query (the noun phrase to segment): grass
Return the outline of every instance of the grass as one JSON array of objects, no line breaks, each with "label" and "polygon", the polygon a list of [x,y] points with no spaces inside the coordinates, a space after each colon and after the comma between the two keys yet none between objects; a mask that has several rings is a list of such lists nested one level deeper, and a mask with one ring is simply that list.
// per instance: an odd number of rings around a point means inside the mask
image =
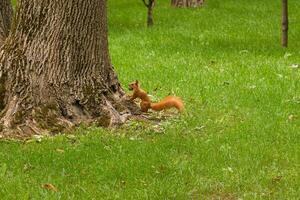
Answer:
[{"label": "grass", "polygon": [[[167,0],[158,1],[155,10],[155,26],[150,29],[145,28],[146,10],[141,2],[134,0],[123,1],[111,0],[109,4],[109,33],[110,53],[121,82],[125,86],[133,80],[138,79],[142,82],[142,86],[158,99],[172,93],[182,97],[185,101],[187,109],[185,115],[165,121],[159,129],[143,123],[132,122],[121,129],[109,130],[94,127],[87,129],[82,127],[72,136],[60,136],[27,143],[0,141],[0,199],[281,199],[299,199],[300,193],[299,169],[300,113],[300,70],[291,66],[300,63],[300,42],[299,37],[300,1],[290,0],[290,39],[289,48],[283,50],[280,46],[280,1],[256,0],[252,1],[216,0],[206,2],[206,7],[199,9],[171,9]],[[58,188],[58,192],[47,191],[40,186],[49,182]]]}]

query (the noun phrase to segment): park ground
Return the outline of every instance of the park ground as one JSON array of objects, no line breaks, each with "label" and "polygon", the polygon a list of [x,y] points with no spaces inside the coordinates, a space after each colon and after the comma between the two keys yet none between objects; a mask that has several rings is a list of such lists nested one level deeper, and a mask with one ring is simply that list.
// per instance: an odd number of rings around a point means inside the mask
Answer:
[{"label": "park ground", "polygon": [[[170,94],[175,94],[185,99],[186,111],[183,115],[168,117],[159,123],[132,121],[117,129],[88,128],[82,127],[73,133],[49,138],[34,138],[25,142],[17,141],[0,141],[0,199],[280,199],[300,199],[299,159],[300,147],[300,2],[296,0],[289,1],[290,14],[289,48],[283,49],[280,45],[280,1],[260,0],[249,1],[243,0],[208,0],[202,9],[174,9],[169,6],[169,0],[159,0],[154,11],[155,26],[149,29],[145,26],[146,20],[146,10],[141,1],[135,0],[120,1],[110,0],[108,4],[109,18],[109,41],[111,58],[121,82],[125,87],[131,81],[137,79],[141,81],[142,85],[156,100]],[[52,184],[58,191],[44,189],[45,184]],[[156,118],[163,118],[161,114],[156,114]]]}]

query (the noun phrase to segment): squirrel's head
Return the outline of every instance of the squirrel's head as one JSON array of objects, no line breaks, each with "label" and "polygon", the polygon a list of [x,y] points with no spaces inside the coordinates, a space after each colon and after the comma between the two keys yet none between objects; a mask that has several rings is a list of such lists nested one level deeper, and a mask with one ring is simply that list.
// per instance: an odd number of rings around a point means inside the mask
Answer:
[{"label": "squirrel's head", "polygon": [[135,90],[139,88],[139,81],[137,80],[129,84],[129,90]]}]

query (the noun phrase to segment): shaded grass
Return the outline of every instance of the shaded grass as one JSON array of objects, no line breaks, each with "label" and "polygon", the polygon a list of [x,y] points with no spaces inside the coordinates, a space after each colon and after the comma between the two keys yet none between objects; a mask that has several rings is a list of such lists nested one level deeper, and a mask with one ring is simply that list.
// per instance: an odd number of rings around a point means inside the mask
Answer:
[{"label": "shaded grass", "polygon": [[[153,127],[146,124],[133,122],[128,126],[115,130],[103,130],[98,128],[80,129],[74,138],[63,136],[45,140],[40,143],[1,142],[0,155],[0,183],[0,197],[8,199],[185,199],[298,199],[300,194],[299,172],[299,122],[300,112],[299,69],[290,68],[294,64],[300,64],[300,43],[299,38],[300,28],[297,23],[300,18],[300,2],[290,0],[290,45],[288,49],[280,48],[280,2],[263,0],[259,1],[208,1],[205,7],[200,9],[175,9],[169,7],[169,1],[159,1],[155,10],[155,27],[146,29],[146,10],[140,1],[124,1],[110,0],[109,5],[109,38],[112,61],[124,86],[136,78],[142,82],[142,86],[158,99],[171,93],[180,96],[186,101],[187,113],[179,118],[170,119],[162,124],[162,130],[157,132]],[[52,183],[60,190],[56,193],[47,191],[40,187],[45,183]]]}]

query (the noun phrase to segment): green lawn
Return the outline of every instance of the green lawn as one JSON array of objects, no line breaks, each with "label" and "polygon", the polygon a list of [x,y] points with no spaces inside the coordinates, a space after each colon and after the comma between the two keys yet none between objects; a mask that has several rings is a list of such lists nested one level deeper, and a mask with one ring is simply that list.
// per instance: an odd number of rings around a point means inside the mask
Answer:
[{"label": "green lawn", "polygon": [[[0,142],[0,199],[208,199],[300,199],[300,159],[300,149],[300,0],[290,0],[290,45],[288,49],[282,49],[280,45],[280,1],[260,0],[247,1],[243,0],[208,0],[205,7],[200,9],[174,9],[169,6],[170,0],[158,0],[154,13],[155,26],[150,29],[146,28],[146,10],[140,0],[109,0],[109,42],[112,61],[124,86],[136,79],[141,81],[143,87],[158,99],[172,93],[182,97],[186,104],[186,113],[179,117],[170,118],[158,126],[145,123],[132,122],[120,129],[112,130],[105,130],[98,128],[80,129],[72,136],[59,136],[54,138],[44,139],[40,142]],[[58,192],[47,191],[40,186],[48,182],[57,187]]]}]

